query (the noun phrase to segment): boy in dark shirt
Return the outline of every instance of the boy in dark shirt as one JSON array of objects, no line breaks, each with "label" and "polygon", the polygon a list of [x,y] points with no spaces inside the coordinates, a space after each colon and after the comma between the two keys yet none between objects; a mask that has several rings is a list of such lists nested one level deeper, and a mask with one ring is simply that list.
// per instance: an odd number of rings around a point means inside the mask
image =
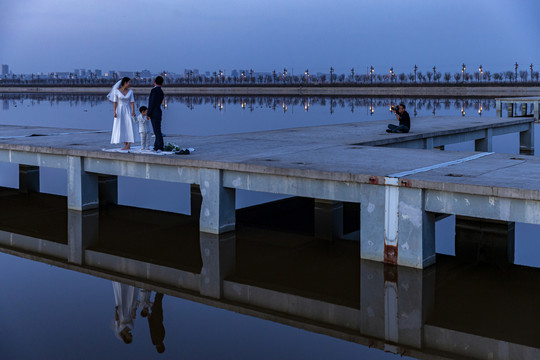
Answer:
[{"label": "boy in dark shirt", "polygon": [[409,132],[411,127],[410,124],[410,118],[409,114],[405,110],[405,105],[402,103],[400,103],[397,112],[394,110],[396,117],[399,121],[399,125],[398,126],[391,124],[388,125],[388,129],[386,131],[390,133],[407,133]]}]

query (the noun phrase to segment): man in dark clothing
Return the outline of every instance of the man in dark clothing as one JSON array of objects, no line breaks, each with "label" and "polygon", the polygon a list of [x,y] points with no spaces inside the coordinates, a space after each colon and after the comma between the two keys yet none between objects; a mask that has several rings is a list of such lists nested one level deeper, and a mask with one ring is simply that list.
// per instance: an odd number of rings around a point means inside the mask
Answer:
[{"label": "man in dark clothing", "polygon": [[164,146],[163,137],[161,129],[162,115],[161,105],[164,98],[164,94],[160,86],[163,84],[163,76],[157,76],[154,82],[154,87],[151,91],[149,99],[149,103],[147,112],[147,116],[151,121],[151,122],[155,136],[154,151],[164,151]]},{"label": "man in dark clothing", "polygon": [[393,110],[399,122],[398,126],[391,124],[388,125],[388,129],[386,131],[390,133],[407,133],[409,132],[411,127],[410,122],[410,118],[409,114],[405,110],[405,106],[402,102],[398,108],[397,112]]},{"label": "man in dark clothing", "polygon": [[154,300],[148,320],[152,342],[156,347],[157,353],[162,353],[166,350],[164,344],[165,330],[163,324],[163,314],[162,301],[164,295],[160,293],[156,293]]}]

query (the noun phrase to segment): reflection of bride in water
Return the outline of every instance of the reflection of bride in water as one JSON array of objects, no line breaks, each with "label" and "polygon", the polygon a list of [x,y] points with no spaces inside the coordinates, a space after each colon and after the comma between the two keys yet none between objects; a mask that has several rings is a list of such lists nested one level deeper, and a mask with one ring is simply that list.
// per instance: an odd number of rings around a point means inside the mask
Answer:
[{"label": "reflection of bride in water", "polygon": [[137,304],[137,300],[139,289],[135,287],[117,282],[112,282],[116,304],[115,311],[115,334],[118,338],[123,340],[126,344],[130,344],[132,342],[133,336],[131,332],[134,327],[134,321],[136,314]]}]

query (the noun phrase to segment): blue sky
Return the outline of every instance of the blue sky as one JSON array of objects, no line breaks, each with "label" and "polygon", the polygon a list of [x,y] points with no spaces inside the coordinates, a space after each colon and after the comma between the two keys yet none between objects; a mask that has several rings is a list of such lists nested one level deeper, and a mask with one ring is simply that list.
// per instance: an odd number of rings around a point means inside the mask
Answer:
[{"label": "blue sky", "polygon": [[441,71],[458,72],[464,62],[471,71],[482,64],[485,70],[499,71],[512,69],[516,60],[525,71],[531,63],[540,71],[540,20],[540,1],[536,0],[355,0],[322,1],[318,0],[232,0],[227,2],[214,0],[115,0],[111,1],[37,0],[0,0],[0,63],[8,64],[15,73],[70,71],[76,68],[163,71],[181,72],[185,67],[211,71],[252,68],[257,71],[287,70],[302,74],[307,67],[312,72],[327,72],[332,65],[338,73],[349,72],[353,66],[359,74],[372,64],[378,72],[386,72],[393,66],[395,72],[410,72],[415,63],[425,73],[435,65]]}]

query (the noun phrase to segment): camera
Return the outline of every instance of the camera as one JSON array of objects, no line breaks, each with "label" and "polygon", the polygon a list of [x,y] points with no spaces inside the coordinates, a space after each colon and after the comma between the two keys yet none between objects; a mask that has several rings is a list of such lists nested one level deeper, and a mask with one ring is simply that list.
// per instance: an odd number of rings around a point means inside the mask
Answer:
[{"label": "camera", "polygon": [[399,106],[397,105],[392,105],[390,109],[391,111],[396,112],[399,110]]}]

